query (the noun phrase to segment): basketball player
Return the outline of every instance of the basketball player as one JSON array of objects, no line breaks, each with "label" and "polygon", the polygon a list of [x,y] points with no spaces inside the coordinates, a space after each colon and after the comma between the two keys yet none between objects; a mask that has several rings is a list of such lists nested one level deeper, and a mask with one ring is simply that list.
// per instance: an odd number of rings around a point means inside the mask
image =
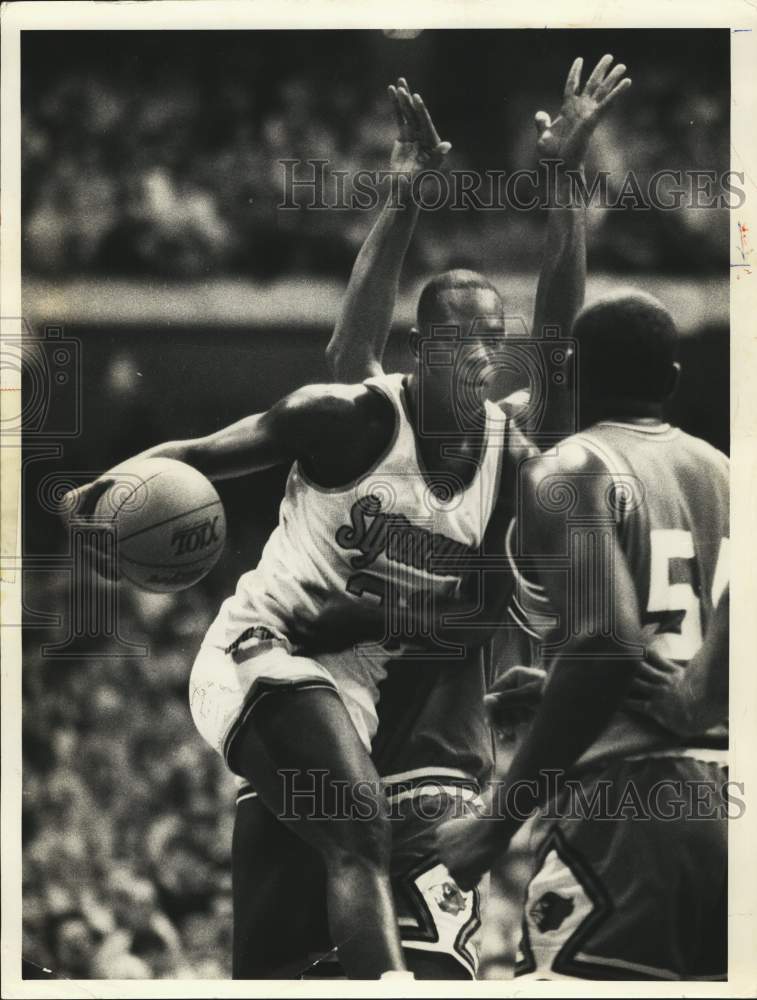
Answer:
[{"label": "basketball player", "polygon": [[[461,891],[435,854],[434,831],[440,821],[477,795],[491,777],[492,737],[483,709],[485,691],[491,682],[481,647],[487,628],[465,633],[451,626],[446,636],[466,645],[463,660],[437,655],[425,660],[396,659],[386,664],[386,677],[378,683],[378,729],[372,743],[372,758],[383,780],[392,817],[392,880],[406,962],[418,978],[462,979],[474,974],[478,964],[477,933],[483,913],[485,885]],[[233,853],[235,908],[234,974],[238,979],[305,972],[308,977],[339,975],[324,924],[324,868],[314,851],[286,831],[247,785],[238,794]],[[390,91],[399,123],[389,168],[407,181],[396,190],[397,208],[386,206],[358,256],[327,356],[334,375],[343,381],[383,377],[382,357],[391,324],[403,260],[419,214],[409,183],[428,167],[433,150],[444,148],[417,95],[412,95],[403,77]],[[576,60],[567,79],[561,114],[554,124],[543,111],[536,116],[540,153],[562,158],[561,185],[567,169],[580,169],[591,134],[626,69],[621,65],[610,72],[612,57],[603,58],[582,91],[579,85],[581,62]],[[584,294],[584,211],[568,209],[550,212],[544,263],[538,286],[534,322],[570,326]],[[420,314],[434,287],[450,302],[465,295],[472,281],[490,287],[471,272],[454,272],[430,284],[421,298]],[[489,554],[506,526],[497,512],[489,519],[485,540]],[[448,311],[437,314],[440,326],[453,324],[456,316]],[[338,622],[343,644],[354,620]],[[497,590],[496,576],[486,581],[486,596]]]},{"label": "basketball player", "polygon": [[[192,674],[192,710],[200,732],[255,789],[270,810],[319,852],[325,863],[330,930],[348,974],[365,976],[403,967],[392,931],[392,906],[386,878],[388,827],[374,768],[363,752],[375,727],[375,685],[382,675],[388,651],[364,658],[357,672],[354,657],[332,657],[327,666],[297,654],[295,636],[304,621],[313,624],[335,594],[355,616],[361,599],[380,603],[389,596],[400,606],[433,595],[443,602],[456,599],[461,577],[451,571],[434,574],[426,564],[431,537],[450,555],[476,550],[493,508],[503,425],[500,413],[484,400],[481,371],[491,367],[492,345],[503,332],[503,306],[494,288],[476,275],[447,275],[430,284],[419,306],[420,344],[432,325],[443,323],[461,333],[450,346],[451,365],[437,366],[421,353],[417,376],[404,381],[394,376],[353,388],[325,387],[298,390],[270,410],[201,440],[160,445],[138,457],[171,457],[191,463],[214,479],[241,474],[294,458],[279,525],[257,569],[243,579],[209,631]],[[313,810],[312,796],[303,810],[292,795],[282,802],[281,771],[300,774],[320,768],[330,777],[315,793],[316,813],[334,815],[336,790],[368,784],[375,790],[368,803],[372,822],[302,822]],[[384,501],[378,489],[399,472],[399,492],[390,508],[392,535],[401,546],[386,554]],[[430,121],[420,98],[397,95],[406,112],[411,105],[431,135]],[[412,524],[412,514],[429,521],[428,490],[444,493],[430,517],[434,531]],[[456,408],[460,396],[466,397],[468,428],[462,430]],[[445,143],[430,146],[428,164],[446,153]],[[436,436],[424,440],[415,429],[421,423]],[[452,437],[455,454],[445,455],[444,436]],[[363,743],[346,723],[345,706]],[[348,802],[347,813],[356,814],[360,803]],[[371,572],[352,572],[360,565],[371,565]]]},{"label": "basketball player", "polygon": [[[378,377],[357,385],[310,386],[295,391],[268,410],[198,440],[167,442],[137,457],[167,457],[188,463],[212,479],[240,476],[284,462],[292,464],[277,528],[265,547],[257,567],[240,578],[235,594],[226,600],[201,645],[190,680],[191,711],[201,735],[255,791],[272,815],[319,854],[324,870],[330,937],[350,978],[370,978],[405,969],[388,872],[391,834],[386,799],[368,751],[376,729],[376,686],[385,674],[385,663],[403,649],[403,629],[370,647],[365,655],[322,654],[318,661],[306,655],[298,636],[317,634],[319,616],[336,605],[358,620],[363,608],[380,610],[380,619],[417,618],[421,630],[410,638],[423,645],[441,608],[461,604],[461,570],[455,568],[477,551],[498,496],[504,417],[484,395],[486,371],[503,329],[503,304],[493,287],[474,274],[431,282],[419,304],[418,344],[429,340],[431,324],[441,319],[467,335],[450,338],[447,364],[437,366],[421,348],[415,375]],[[79,513],[87,513],[112,479],[108,477],[79,491]],[[456,402],[465,391],[468,425],[461,428]],[[429,149],[428,165],[441,159],[449,147],[438,143]],[[431,124],[421,100],[412,99],[415,111]],[[432,564],[438,553],[447,556],[446,568]],[[424,438],[419,427],[432,427],[436,437]]]},{"label": "basketball player", "polygon": [[[720,979],[726,976],[726,840],[725,817],[726,683],[714,684],[720,696],[708,705],[713,685],[701,678],[728,675],[726,612],[719,606],[728,582],[728,461],[718,450],[664,422],[664,406],[677,380],[675,324],[665,306],[644,292],[618,291],[584,308],[574,326],[581,379],[580,430],[551,453],[524,463],[518,520],[509,529],[509,549],[519,569],[512,612],[532,640],[536,665],[548,671],[540,706],[494,800],[495,819],[483,815],[451,821],[439,830],[439,852],[462,887],[474,883],[506,846],[532,808],[549,800],[550,808],[537,822],[540,845],[525,904],[523,941],[517,972],[543,978],[567,976],[597,979]],[[691,726],[665,728],[641,695],[669,661],[684,669],[700,655],[693,667],[695,710]],[[571,812],[570,790],[544,784],[547,772],[577,777],[583,803],[594,801],[597,810]],[[641,665],[648,648],[652,668]]]}]

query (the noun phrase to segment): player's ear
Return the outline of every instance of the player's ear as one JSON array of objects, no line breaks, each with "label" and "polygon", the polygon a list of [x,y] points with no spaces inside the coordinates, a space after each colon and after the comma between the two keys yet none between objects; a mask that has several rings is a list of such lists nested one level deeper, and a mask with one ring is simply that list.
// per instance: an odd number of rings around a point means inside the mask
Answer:
[{"label": "player's ear", "polygon": [[681,364],[678,362],[674,362],[669,370],[668,379],[668,384],[666,394],[667,397],[671,397],[676,390],[678,385],[681,371]]},{"label": "player's ear", "polygon": [[413,326],[409,329],[408,342],[411,353],[416,360],[419,360],[420,356],[420,346],[421,334],[417,327]]}]

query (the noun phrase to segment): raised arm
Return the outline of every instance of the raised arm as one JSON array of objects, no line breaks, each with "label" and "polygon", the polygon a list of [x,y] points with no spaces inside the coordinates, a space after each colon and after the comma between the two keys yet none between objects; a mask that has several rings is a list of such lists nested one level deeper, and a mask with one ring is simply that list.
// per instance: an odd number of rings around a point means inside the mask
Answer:
[{"label": "raised arm", "polygon": [[355,262],[334,331],[326,350],[326,358],[332,377],[343,382],[357,382],[382,371],[381,363],[392,320],[403,262],[416,225],[419,209],[412,196],[414,179],[425,170],[438,168],[451,147],[448,142],[441,142],[420,94],[411,94],[405,79],[400,77],[397,87],[389,86],[389,92],[397,119],[398,135],[391,153],[389,167],[391,185],[386,201]]},{"label": "raised arm", "polygon": [[[576,184],[584,179],[584,164],[590,140],[598,124],[619,95],[629,88],[632,80],[624,77],[626,66],[620,63],[612,69],[613,56],[604,55],[581,89],[580,81],[583,59],[576,58],[566,80],[560,113],[553,121],[544,110],[536,113],[537,149],[542,160],[555,161],[548,175],[555,180],[548,191],[553,205],[549,209],[541,269],[537,286],[532,329],[535,336],[540,336],[545,327],[559,328],[563,336],[569,336],[573,322],[584,301],[586,277],[586,207],[576,195]],[[574,429],[569,425],[570,385],[566,382],[562,393],[551,385],[546,410],[539,429],[550,434],[569,433]],[[523,430],[533,431],[538,428],[527,426]]]}]

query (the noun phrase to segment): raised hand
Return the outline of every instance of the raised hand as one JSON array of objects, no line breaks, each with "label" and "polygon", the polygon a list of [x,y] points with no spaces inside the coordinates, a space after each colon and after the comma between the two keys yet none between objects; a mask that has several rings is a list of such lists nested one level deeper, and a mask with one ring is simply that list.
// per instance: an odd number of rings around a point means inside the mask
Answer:
[{"label": "raised hand", "polygon": [[441,141],[428,111],[422,98],[418,93],[411,94],[406,79],[400,76],[396,86],[390,85],[388,89],[397,121],[398,137],[395,141],[390,156],[390,169],[395,172],[409,175],[411,179],[425,170],[439,168],[451,148],[451,144],[445,141]]},{"label": "raised hand", "polygon": [[611,69],[614,57],[608,53],[600,59],[581,90],[580,79],[584,60],[580,56],[573,63],[567,77],[563,95],[563,100],[559,115],[553,121],[547,112],[541,110],[534,116],[537,132],[537,149],[541,156],[562,159],[568,167],[579,167],[584,160],[591,134],[616,98],[631,86],[631,79],[624,76],[627,67],[621,62]]}]

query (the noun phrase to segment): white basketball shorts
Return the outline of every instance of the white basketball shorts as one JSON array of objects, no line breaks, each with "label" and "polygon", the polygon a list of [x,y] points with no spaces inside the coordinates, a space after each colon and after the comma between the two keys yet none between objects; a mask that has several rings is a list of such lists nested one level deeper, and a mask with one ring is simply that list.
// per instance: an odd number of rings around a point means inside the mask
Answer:
[{"label": "white basketball shorts", "polygon": [[211,628],[198,653],[191,672],[189,688],[190,710],[197,729],[205,741],[229,763],[229,751],[235,737],[256,705],[270,693],[284,689],[331,688],[339,694],[363,744],[369,751],[378,723],[375,706],[378,699],[378,683],[384,675],[383,664],[357,656],[352,651],[326,655],[317,660],[295,654],[286,636],[273,626],[259,624],[248,628],[227,647],[217,644],[218,631]]}]

